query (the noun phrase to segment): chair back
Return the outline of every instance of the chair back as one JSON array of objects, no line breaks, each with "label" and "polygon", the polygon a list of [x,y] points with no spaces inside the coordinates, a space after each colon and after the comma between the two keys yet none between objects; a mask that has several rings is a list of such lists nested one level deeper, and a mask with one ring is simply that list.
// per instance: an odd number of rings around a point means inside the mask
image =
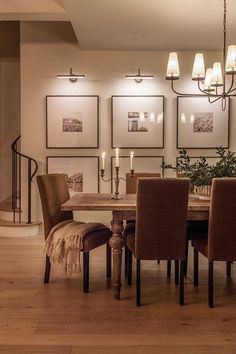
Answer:
[{"label": "chair back", "polygon": [[208,256],[209,260],[227,261],[236,260],[236,178],[214,178],[212,184],[212,190],[210,212],[209,219],[208,242]]},{"label": "chair back", "polygon": [[135,245],[135,255],[137,259],[184,260],[185,256],[186,238],[187,212],[189,185],[189,180],[185,178],[139,178],[137,190],[137,209],[136,222]]},{"label": "chair back", "polygon": [[44,223],[45,239],[47,239],[51,229],[57,224],[65,220],[72,219],[73,215],[72,211],[61,211],[60,207],[63,203],[67,201],[70,197],[64,174],[48,174],[46,175],[39,175],[36,177],[40,196],[41,200],[43,215]]},{"label": "chair back", "polygon": [[147,177],[161,177],[161,174],[159,173],[138,172],[137,172],[136,172],[132,178],[130,173],[126,173],[126,194],[136,194],[137,188],[137,182],[138,178]]}]

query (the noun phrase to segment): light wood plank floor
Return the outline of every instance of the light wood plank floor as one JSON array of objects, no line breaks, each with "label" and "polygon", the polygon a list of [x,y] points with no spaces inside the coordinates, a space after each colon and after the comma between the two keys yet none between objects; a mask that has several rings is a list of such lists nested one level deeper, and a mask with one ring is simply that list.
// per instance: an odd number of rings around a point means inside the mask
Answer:
[{"label": "light wood plank floor", "polygon": [[232,280],[226,280],[224,263],[217,263],[215,269],[215,309],[209,309],[207,305],[207,274],[206,263],[201,257],[200,286],[195,289],[192,283],[192,259],[190,259],[189,273],[186,282],[186,306],[182,307],[178,306],[178,290],[173,281],[166,278],[166,263],[144,262],[142,266],[142,308],[135,308],[135,287],[128,287],[123,280],[122,299],[118,302],[113,299],[110,282],[105,279],[105,248],[100,248],[91,253],[91,294],[83,294],[81,276],[77,275],[67,280],[57,267],[53,267],[50,285],[44,285],[42,281],[44,267],[43,236],[28,238],[0,238],[0,353],[9,354],[13,353],[22,354],[131,354],[137,353],[148,354],[236,354],[236,289],[235,285],[236,277],[234,270]]}]

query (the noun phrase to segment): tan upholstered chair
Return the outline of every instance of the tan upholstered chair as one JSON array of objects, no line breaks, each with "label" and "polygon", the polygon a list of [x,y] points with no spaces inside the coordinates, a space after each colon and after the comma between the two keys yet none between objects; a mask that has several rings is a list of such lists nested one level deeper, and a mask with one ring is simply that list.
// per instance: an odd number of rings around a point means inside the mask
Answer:
[{"label": "tan upholstered chair", "polygon": [[[37,182],[41,200],[44,223],[45,239],[47,239],[51,229],[56,225],[64,220],[73,219],[73,213],[70,211],[61,211],[60,206],[70,198],[69,193],[64,174],[49,174],[37,176]],[[107,277],[111,277],[111,250],[108,241],[112,234],[109,228],[107,228],[92,232],[85,235],[83,239],[83,286],[84,292],[89,292],[89,253],[91,250],[104,244],[107,244]],[[49,283],[51,263],[48,256],[46,256],[46,262],[44,279],[44,283]]]},{"label": "tan upholstered chair", "polygon": [[[147,177],[161,177],[161,174],[159,173],[139,172],[135,172],[133,177],[132,178],[130,173],[126,173],[126,194],[136,194],[137,186],[137,182],[138,178]],[[135,231],[135,222],[134,220],[130,220],[126,222],[126,225],[124,231],[124,237],[128,236],[126,235]],[[128,253],[127,246],[125,246],[125,276],[127,276],[127,257]]]},{"label": "tan upholstered chair", "polygon": [[[187,208],[188,203],[189,179],[165,178],[138,178],[137,197],[136,226],[135,233],[128,234],[126,242],[130,251],[136,258],[136,304],[140,307],[140,260],[174,260],[177,262],[181,261],[180,272],[180,304],[184,305],[184,285],[183,278],[186,238]],[[128,273],[130,273],[130,266],[132,259],[128,256]]]},{"label": "tan upholstered chair", "polygon": [[214,261],[227,261],[227,275],[230,275],[230,270],[231,262],[236,260],[236,178],[214,178],[212,185],[212,191],[208,232],[208,240],[204,238],[201,239],[197,238],[192,240],[192,245],[194,248],[194,284],[198,286],[198,251],[208,259],[208,264],[209,268],[208,273],[208,301],[209,307],[214,308],[213,289],[213,269]]}]

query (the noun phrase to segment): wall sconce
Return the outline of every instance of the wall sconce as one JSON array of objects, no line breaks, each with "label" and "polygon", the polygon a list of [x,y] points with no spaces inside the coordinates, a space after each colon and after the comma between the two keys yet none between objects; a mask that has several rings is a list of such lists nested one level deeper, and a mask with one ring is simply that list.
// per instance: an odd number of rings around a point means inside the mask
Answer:
[{"label": "wall sconce", "polygon": [[74,74],[72,71],[72,68],[70,68],[70,74],[61,74],[57,75],[57,78],[62,79],[69,79],[70,82],[75,83],[78,79],[82,79],[85,78],[85,75],[78,74]]},{"label": "wall sconce", "polygon": [[140,68],[138,68],[138,74],[136,75],[128,75],[124,76],[127,78],[125,79],[131,79],[135,80],[136,83],[140,83],[145,79],[149,79],[147,80],[153,79],[153,76],[151,75],[141,75]]}]

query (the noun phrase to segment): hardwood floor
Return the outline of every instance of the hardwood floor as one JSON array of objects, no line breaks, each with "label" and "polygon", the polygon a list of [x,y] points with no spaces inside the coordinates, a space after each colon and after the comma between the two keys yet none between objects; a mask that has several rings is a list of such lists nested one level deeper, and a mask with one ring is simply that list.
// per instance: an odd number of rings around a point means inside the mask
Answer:
[{"label": "hardwood floor", "polygon": [[189,273],[185,283],[186,306],[182,307],[178,306],[178,289],[174,284],[174,279],[168,280],[166,276],[166,263],[162,261],[160,265],[153,261],[147,261],[142,264],[142,305],[139,309],[135,305],[135,287],[128,287],[123,280],[122,297],[120,301],[115,301],[105,274],[105,247],[91,252],[91,292],[83,295],[81,276],[77,275],[67,280],[56,266],[52,267],[51,283],[45,286],[42,281],[44,267],[43,236],[24,238],[0,238],[0,353],[9,354],[111,354],[186,354],[235,354],[236,336],[236,293],[234,268],[231,280],[226,280],[224,263],[217,263],[215,267],[215,309],[209,309],[207,303],[207,275],[206,262],[200,256],[200,269],[199,288],[194,288],[192,281],[192,259],[189,260]]}]

